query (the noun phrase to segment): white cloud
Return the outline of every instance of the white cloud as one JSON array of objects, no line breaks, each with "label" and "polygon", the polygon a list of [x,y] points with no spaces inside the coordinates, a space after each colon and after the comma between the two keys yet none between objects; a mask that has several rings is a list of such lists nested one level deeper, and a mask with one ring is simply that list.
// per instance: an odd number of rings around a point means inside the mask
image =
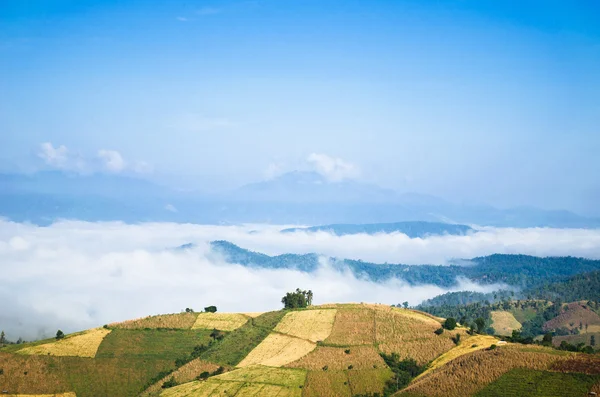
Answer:
[{"label": "white cloud", "polygon": [[84,156],[80,153],[69,150],[66,146],[62,145],[55,147],[51,142],[46,142],[39,145],[37,156],[42,159],[47,167],[65,171],[72,171],[80,173],[91,173],[101,171],[106,171],[114,173],[119,173],[124,171],[128,171],[141,174],[148,174],[153,172],[153,167],[148,163],[144,161],[135,161],[130,164],[124,158],[121,153],[115,150],[100,149],[96,153],[95,159],[90,156]]},{"label": "white cloud", "polygon": [[[3,308],[0,312],[0,325],[14,340],[19,336],[30,338],[52,335],[59,328],[69,332],[119,320],[159,313],[177,312],[186,307],[201,308],[210,304],[216,304],[220,311],[259,311],[280,309],[280,298],[287,291],[300,287],[315,291],[315,303],[336,302],[372,302],[389,304],[406,301],[415,304],[446,291],[440,287],[428,285],[411,286],[398,279],[379,284],[355,278],[351,273],[341,274],[331,269],[325,260],[317,271],[310,274],[292,270],[254,269],[227,263],[209,251],[208,240],[227,239],[255,249],[260,246],[296,251],[310,250],[315,246],[339,250],[347,240],[333,238],[326,244],[319,243],[320,235],[306,235],[295,243],[289,236],[277,233],[279,227],[259,225],[237,226],[209,226],[185,224],[155,223],[129,225],[118,223],[59,222],[47,227],[0,221],[0,299]],[[198,248],[184,251],[166,249],[189,242],[197,242]],[[359,238],[356,242],[366,252],[374,253],[375,245]],[[483,287],[459,281],[457,288],[482,289]],[[398,251],[392,251],[397,258],[406,255]],[[377,248],[385,248],[386,239]]]},{"label": "white cloud", "polygon": [[110,172],[118,173],[124,170],[126,166],[126,162],[118,151],[112,150],[100,149],[97,153],[98,158],[103,162],[103,167]]},{"label": "white cloud", "polygon": [[69,157],[69,152],[67,146],[61,145],[55,148],[51,142],[47,142],[40,144],[38,153],[38,157],[44,160],[45,163],[50,166],[61,169],[65,168],[68,164]]},{"label": "white cloud", "polygon": [[188,18],[184,17],[180,17],[182,16],[175,18],[179,21],[184,22],[188,21]]},{"label": "white cloud", "polygon": [[175,213],[178,212],[178,211],[175,206],[171,205],[173,204],[168,204],[166,205],[165,206],[165,210],[167,210],[167,211]]},{"label": "white cloud", "polygon": [[149,174],[153,172],[153,166],[150,164],[144,161],[138,161],[134,162],[131,168],[133,172],[140,174]]},{"label": "white cloud", "polygon": [[284,173],[284,168],[282,164],[278,163],[270,163],[264,173],[264,177],[268,180],[272,179]]},{"label": "white cloud", "polygon": [[308,156],[307,161],[313,169],[327,179],[334,182],[341,181],[345,179],[352,179],[358,177],[360,173],[358,168],[353,164],[339,158],[335,158],[324,154],[313,153]]}]

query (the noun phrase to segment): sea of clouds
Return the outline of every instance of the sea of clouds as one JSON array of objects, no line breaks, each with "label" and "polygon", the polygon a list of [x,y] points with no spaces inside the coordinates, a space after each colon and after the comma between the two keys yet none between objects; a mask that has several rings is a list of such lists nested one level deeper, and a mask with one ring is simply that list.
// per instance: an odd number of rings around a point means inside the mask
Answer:
[{"label": "sea of clouds", "polygon": [[[59,329],[69,332],[151,314],[178,312],[189,306],[200,311],[204,306],[216,305],[220,311],[254,311],[275,310],[281,307],[280,300],[284,293],[298,287],[313,290],[315,303],[336,302],[370,302],[392,304],[407,301],[412,305],[450,290],[430,285],[411,286],[399,279],[376,283],[356,278],[351,272],[341,273],[331,270],[326,257],[350,258],[379,263],[442,264],[453,258],[469,258],[496,253],[521,253],[541,256],[566,255],[600,258],[600,230],[556,229],[508,229],[486,228],[466,236],[434,236],[423,239],[411,239],[402,234],[336,236],[328,233],[279,233],[280,229],[291,226],[256,225],[230,226],[154,223],[130,225],[116,222],[93,223],[76,221],[62,221],[46,227],[0,220],[0,326],[12,340],[20,336],[31,339],[53,335]],[[227,240],[249,249],[270,254],[316,252],[323,255],[321,268],[312,273],[280,269],[256,269],[229,263],[210,252],[209,241]],[[465,280],[458,280],[453,290],[491,291],[502,286],[481,286]],[[191,242],[197,244],[192,250],[175,250],[171,248]]]}]

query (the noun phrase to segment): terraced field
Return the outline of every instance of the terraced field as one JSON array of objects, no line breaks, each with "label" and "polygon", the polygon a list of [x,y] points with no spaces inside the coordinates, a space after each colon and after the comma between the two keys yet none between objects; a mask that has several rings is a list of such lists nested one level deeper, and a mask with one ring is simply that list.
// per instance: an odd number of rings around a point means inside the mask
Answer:
[{"label": "terraced field", "polygon": [[244,325],[251,317],[242,314],[232,313],[199,313],[191,329],[216,329],[224,331],[232,331]]},{"label": "terraced field", "polygon": [[315,342],[326,339],[330,334],[333,326],[336,314],[336,309],[327,309],[323,310],[313,310],[297,311],[286,314],[278,325],[274,329],[274,331],[282,333]]},{"label": "terraced field", "polygon": [[[570,394],[600,389],[600,357],[571,353],[533,345],[506,344],[490,350],[491,345],[498,343],[498,338],[485,335],[469,336],[462,327],[436,335],[442,320],[419,312],[380,305],[344,304],[313,307],[303,310],[269,312],[255,315],[219,313],[183,313],[161,316],[154,316],[70,335],[58,342],[54,339],[2,348],[0,352],[0,389],[16,395],[51,395],[56,392],[61,397],[73,397],[64,393],[76,393],[77,397],[118,396],[247,396],[272,395],[281,397],[381,395],[390,380],[397,381],[380,354],[384,352],[389,363],[391,353],[396,353],[394,360],[413,359],[430,367],[397,395],[459,397],[472,395],[493,396],[507,389],[510,393],[530,393],[526,385],[539,385],[540,395],[552,396],[561,381]],[[224,337],[217,340],[210,336],[213,328],[224,330]],[[512,390],[504,385],[507,383],[527,383]],[[458,333],[462,341],[457,345],[451,339]],[[518,372],[524,368],[531,372]]]},{"label": "terraced field", "polygon": [[524,396],[533,397],[586,397],[596,383],[600,382],[600,375],[590,375],[578,373],[565,373],[545,371],[539,371],[522,368],[516,368],[508,372],[476,394],[476,397],[520,397]]},{"label": "terraced field", "polygon": [[491,311],[492,322],[492,326],[495,330],[495,334],[505,336],[511,336],[513,330],[518,330],[522,328],[521,322],[518,322],[512,313],[507,311]]},{"label": "terraced field", "polygon": [[67,336],[63,339],[48,343],[26,347],[17,351],[18,354],[37,355],[67,356],[86,357],[95,357],[97,351],[103,340],[111,331],[103,328],[97,328],[75,335]]},{"label": "terraced field", "polygon": [[474,395],[512,369],[522,367],[537,370],[548,370],[555,362],[573,357],[573,354],[536,346],[510,345],[492,350],[481,350],[468,354],[462,355],[442,366],[413,381],[407,388],[397,394],[400,396],[459,397]]},{"label": "terraced field", "polygon": [[258,364],[268,366],[272,366],[277,367],[282,366],[297,360],[304,356],[316,348],[316,344],[306,340],[276,333],[271,333],[238,364],[239,367],[245,367]]},{"label": "terraced field", "polygon": [[458,328],[451,332],[445,332],[441,335],[437,335],[433,332],[441,326],[440,322],[428,316],[408,310],[380,306],[374,308],[375,314],[375,337],[378,344],[379,350],[387,354],[398,353],[401,359],[408,358],[413,358],[420,364],[425,364],[454,347],[455,345],[451,338],[458,333],[464,338],[467,334],[465,329]]},{"label": "terraced field", "polygon": [[177,384],[182,384],[188,382],[194,381],[200,374],[205,372],[212,373],[218,369],[218,365],[199,359],[194,359],[176,370],[160,379],[142,393],[142,396],[151,396],[158,395],[163,390],[162,385],[166,382],[173,378]]},{"label": "terraced field", "polygon": [[239,397],[252,396],[269,396],[300,397],[306,377],[306,371],[295,369],[272,368],[261,366],[254,366],[236,370],[210,378],[206,381],[199,381],[191,382],[165,390],[159,395],[166,397],[209,396],[235,396]]},{"label": "terraced field", "polygon": [[150,316],[143,318],[125,321],[124,322],[108,324],[109,328],[128,329],[162,329],[160,328],[169,329],[191,329],[195,322],[199,314],[200,313],[192,313],[184,312],[186,313],[181,313]]}]

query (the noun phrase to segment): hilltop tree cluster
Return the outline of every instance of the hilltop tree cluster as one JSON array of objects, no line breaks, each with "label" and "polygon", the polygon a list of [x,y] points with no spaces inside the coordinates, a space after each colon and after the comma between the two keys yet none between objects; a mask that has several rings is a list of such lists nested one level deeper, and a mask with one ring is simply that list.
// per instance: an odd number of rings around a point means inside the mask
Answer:
[{"label": "hilltop tree cluster", "polygon": [[289,309],[304,308],[308,306],[312,305],[313,293],[311,290],[305,291],[298,288],[293,292],[289,292],[283,297],[281,301],[284,305],[284,309]]}]

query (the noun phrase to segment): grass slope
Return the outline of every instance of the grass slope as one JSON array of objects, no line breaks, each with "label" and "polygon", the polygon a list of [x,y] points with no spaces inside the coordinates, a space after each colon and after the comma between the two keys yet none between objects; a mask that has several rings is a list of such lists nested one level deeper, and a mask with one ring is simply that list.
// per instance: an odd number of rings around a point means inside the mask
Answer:
[{"label": "grass slope", "polygon": [[594,384],[600,381],[600,375],[590,375],[578,373],[565,373],[545,371],[539,371],[522,368],[517,368],[508,372],[476,394],[477,397],[561,397],[565,396],[576,397],[585,397],[592,388]]},{"label": "grass slope", "polygon": [[497,335],[510,336],[512,335],[512,331],[521,329],[523,327],[519,321],[518,322],[512,313],[508,311],[491,311],[492,327]]},{"label": "grass slope", "polygon": [[174,363],[170,360],[159,359],[155,360],[143,360],[129,357],[107,358],[58,357],[54,356],[21,355],[0,352],[0,369],[4,370],[0,378],[0,390],[6,390],[10,393],[17,394],[39,394],[75,392],[78,397],[118,396],[134,396],[140,393],[145,385],[160,371],[174,368]]},{"label": "grass slope", "polygon": [[395,395],[402,396],[456,397],[470,396],[475,394],[512,369],[522,367],[537,370],[548,370],[554,363],[574,356],[574,354],[537,346],[509,345],[491,351],[481,350],[461,356],[415,380],[405,389]]},{"label": "grass slope", "polygon": [[95,356],[99,347],[103,340],[111,331],[107,329],[99,328],[90,330],[74,335],[69,335],[63,339],[57,340],[47,343],[34,345],[25,347],[17,351],[18,354],[41,355],[66,356],[91,357]]},{"label": "grass slope", "polygon": [[250,319],[247,323],[226,335],[222,341],[212,347],[200,356],[204,360],[226,366],[235,366],[239,363],[257,346],[269,335],[272,330],[276,326],[286,313],[285,311],[277,311],[262,314],[255,318]]},{"label": "grass slope", "polygon": [[239,397],[250,396],[267,396],[298,397],[302,396],[302,390],[306,377],[306,370],[274,368],[261,366],[256,366],[235,370],[218,376],[212,377],[205,381],[194,381],[162,391],[161,396],[166,397],[209,396],[235,396]]}]

